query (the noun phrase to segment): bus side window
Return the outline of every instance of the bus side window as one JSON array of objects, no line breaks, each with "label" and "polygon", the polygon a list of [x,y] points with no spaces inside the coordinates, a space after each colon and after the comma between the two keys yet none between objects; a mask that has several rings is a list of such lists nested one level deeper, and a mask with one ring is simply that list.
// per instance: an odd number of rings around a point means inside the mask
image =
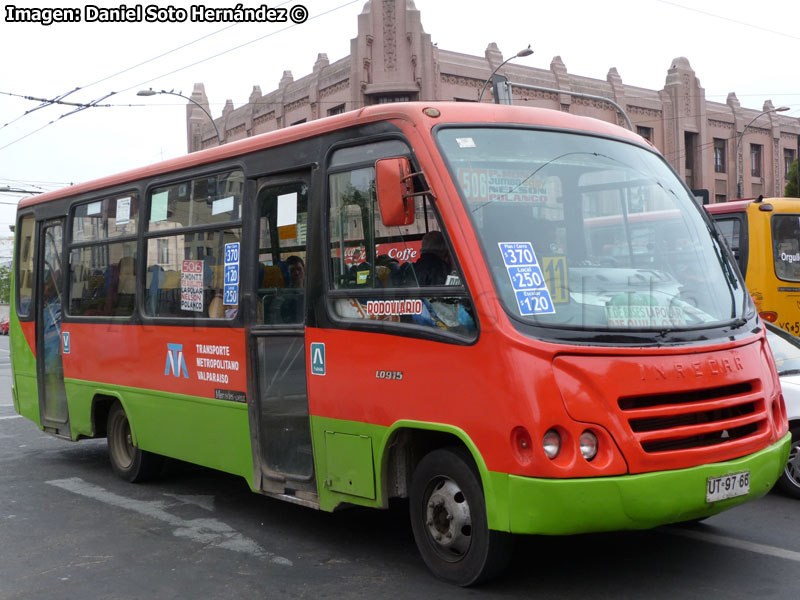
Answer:
[{"label": "bus side window", "polygon": [[70,257],[69,298],[67,309],[72,316],[132,316],[135,310],[137,243],[135,239],[139,214],[139,201],[136,193],[125,194],[77,204],[73,210]]},{"label": "bus side window", "polygon": [[735,259],[741,268],[741,251],[740,247],[741,233],[741,221],[737,218],[714,218],[715,224],[732,253]]},{"label": "bus side window", "polygon": [[200,318],[231,320],[238,315],[239,284],[225,285],[224,271],[229,252],[237,258],[241,244],[241,204],[243,196],[244,178],[242,171],[234,170],[220,173],[203,175],[152,189],[148,194],[146,245],[145,314],[151,317],[195,319]]},{"label": "bus side window", "polygon": [[258,195],[259,225],[259,254],[255,276],[258,302],[257,318],[259,323],[267,325],[301,324],[305,319],[306,255],[308,212],[308,185],[303,181],[299,181],[269,186],[261,189]]},{"label": "bus side window", "polygon": [[400,226],[383,225],[375,193],[375,168],[367,166],[329,174],[329,221],[328,226],[330,257],[329,289],[335,292],[351,292],[347,297],[341,293],[335,293],[331,306],[335,315],[341,319],[378,321],[388,324],[420,326],[471,337],[476,331],[474,310],[462,282],[455,255],[444,232],[435,209],[424,193],[414,197],[416,218],[412,224]]},{"label": "bus side window", "polygon": [[21,317],[26,317],[30,315],[33,301],[33,262],[35,222],[33,215],[26,215],[20,219],[17,236],[16,268],[17,278],[17,283],[16,287],[18,296],[16,307],[17,314]]}]

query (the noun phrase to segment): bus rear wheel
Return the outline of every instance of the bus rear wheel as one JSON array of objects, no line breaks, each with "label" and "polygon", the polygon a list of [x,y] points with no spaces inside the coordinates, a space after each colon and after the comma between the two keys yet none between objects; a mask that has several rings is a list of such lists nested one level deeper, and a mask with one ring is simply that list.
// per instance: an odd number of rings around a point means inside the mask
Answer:
[{"label": "bus rear wheel", "polygon": [[421,460],[413,474],[410,492],[410,518],[415,541],[426,565],[438,578],[463,586],[473,585],[492,578],[505,568],[511,557],[512,541],[511,534],[489,530],[484,495],[479,474],[469,454],[460,448],[436,449]]},{"label": "bus rear wheel", "polygon": [[145,481],[156,476],[163,465],[163,457],[140,449],[133,443],[129,420],[122,406],[117,400],[109,412],[107,424],[107,440],[110,459],[113,470],[121,478],[131,483]]}]

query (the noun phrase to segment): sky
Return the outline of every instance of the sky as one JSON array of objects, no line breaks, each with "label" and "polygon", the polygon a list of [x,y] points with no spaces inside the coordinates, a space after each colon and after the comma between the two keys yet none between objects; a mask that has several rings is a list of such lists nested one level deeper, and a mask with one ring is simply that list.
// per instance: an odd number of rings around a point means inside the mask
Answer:
[{"label": "sky", "polygon": [[[296,80],[310,73],[319,53],[326,53],[331,63],[350,54],[350,40],[357,35],[357,18],[366,0],[278,0],[269,7],[306,8],[306,22],[239,24],[216,22],[79,22],[45,24],[12,22],[7,3],[0,18],[0,187],[36,191],[52,190],[186,154],[185,100],[169,95],[138,97],[136,91],[151,88],[190,95],[195,83],[203,82],[213,117],[219,117],[227,99],[237,107],[246,103],[256,84],[264,94],[276,88],[284,70],[290,70]],[[439,48],[483,57],[488,43],[495,42],[506,58],[529,45],[535,53],[516,62],[548,70],[553,57],[560,56],[571,74],[605,80],[609,69],[615,66],[625,84],[656,90],[662,89],[673,58],[686,56],[710,100],[724,103],[729,92],[735,92],[742,106],[761,110],[766,100],[792,109],[783,116],[800,117],[800,79],[797,75],[800,56],[800,1],[776,0],[763,6],[742,0],[574,0],[568,2],[532,0],[415,0],[424,29]],[[15,205],[25,194],[0,192],[0,238],[6,237],[14,220]],[[204,0],[148,0],[141,6],[153,9],[186,8]],[[100,105],[69,114],[78,107],[41,102],[61,97],[66,102]],[[85,5],[61,0],[46,5],[74,9],[85,18]],[[204,7],[236,7],[236,1],[210,0]],[[14,7],[38,8],[42,3],[17,0]],[[95,7],[118,7],[125,3],[96,0]],[[261,6],[257,0],[242,0],[245,7]],[[131,0],[125,6],[138,6]]]}]

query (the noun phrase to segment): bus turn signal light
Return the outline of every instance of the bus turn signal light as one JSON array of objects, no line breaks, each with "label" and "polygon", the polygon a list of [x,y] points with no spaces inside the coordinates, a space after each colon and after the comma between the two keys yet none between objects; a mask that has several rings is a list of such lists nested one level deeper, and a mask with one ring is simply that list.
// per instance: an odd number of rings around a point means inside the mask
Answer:
[{"label": "bus turn signal light", "polygon": [[521,426],[516,426],[511,433],[511,441],[512,449],[519,463],[523,465],[529,465],[533,459],[533,445],[531,435],[525,427]]},{"label": "bus turn signal light", "polygon": [[759,315],[762,319],[771,323],[775,323],[778,317],[777,312],[771,311],[764,311],[759,313]]}]

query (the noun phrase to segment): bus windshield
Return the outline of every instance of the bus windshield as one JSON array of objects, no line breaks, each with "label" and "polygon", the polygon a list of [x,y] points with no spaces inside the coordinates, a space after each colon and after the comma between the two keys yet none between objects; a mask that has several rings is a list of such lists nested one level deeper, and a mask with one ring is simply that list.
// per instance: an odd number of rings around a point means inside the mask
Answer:
[{"label": "bus windshield", "polygon": [[743,315],[745,292],[719,242],[714,238],[686,189],[658,155],[632,144],[584,135],[516,128],[479,127],[440,129],[438,139],[479,237],[499,295],[510,317],[544,327],[614,331],[655,330],[662,332],[719,326]]}]

